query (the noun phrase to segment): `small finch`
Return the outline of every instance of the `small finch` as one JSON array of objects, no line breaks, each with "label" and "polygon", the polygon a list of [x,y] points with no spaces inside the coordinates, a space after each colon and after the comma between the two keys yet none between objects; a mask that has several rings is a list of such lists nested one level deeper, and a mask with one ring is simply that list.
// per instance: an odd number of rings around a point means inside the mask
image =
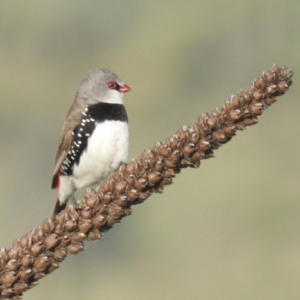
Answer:
[{"label": "small finch", "polygon": [[89,76],[80,84],[73,104],[70,108],[64,124],[58,150],[56,157],[52,183],[52,188],[58,188],[56,207],[55,205],[54,216],[65,208],[69,199],[74,199],[74,193],[77,189],[102,182],[109,177],[110,174],[117,169],[119,165],[127,159],[129,142],[128,119],[126,111],[123,103],[123,94],[131,90],[129,86],[122,82],[120,78],[113,72],[107,69],[97,69],[90,72]]}]

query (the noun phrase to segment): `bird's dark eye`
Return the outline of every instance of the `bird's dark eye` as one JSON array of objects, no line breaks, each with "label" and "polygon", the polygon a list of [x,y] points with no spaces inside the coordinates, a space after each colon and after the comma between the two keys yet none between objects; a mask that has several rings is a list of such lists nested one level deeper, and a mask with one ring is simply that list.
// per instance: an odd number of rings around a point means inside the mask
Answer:
[{"label": "bird's dark eye", "polygon": [[112,81],[110,82],[108,82],[108,87],[111,89],[116,89],[117,87],[117,83]]}]

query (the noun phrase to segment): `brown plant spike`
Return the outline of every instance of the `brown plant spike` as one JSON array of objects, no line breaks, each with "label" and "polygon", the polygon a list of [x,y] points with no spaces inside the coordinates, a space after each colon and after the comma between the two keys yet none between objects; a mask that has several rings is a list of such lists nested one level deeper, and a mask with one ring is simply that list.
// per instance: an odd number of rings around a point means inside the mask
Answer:
[{"label": "brown plant spike", "polygon": [[76,207],[68,207],[54,219],[48,217],[39,227],[34,229],[15,241],[8,250],[3,248],[0,251],[0,299],[21,299],[23,292],[35,286],[39,280],[59,267],[60,263],[70,254],[76,254],[84,249],[83,240],[96,240],[101,238],[103,232],[109,229],[124,217],[131,214],[131,206],[142,202],[155,192],[162,193],[164,186],[172,183],[172,179],[182,168],[191,167],[199,167],[200,160],[209,158],[213,156],[213,151],[231,139],[235,134],[237,130],[242,130],[247,126],[256,124],[258,116],[267,108],[276,101],[276,97],[282,95],[289,89],[293,72],[285,67],[281,68],[274,65],[269,71],[265,72],[255,80],[249,90],[240,91],[227,100],[221,109],[216,109],[209,114],[204,112],[198,119],[195,127],[184,126],[175,134],[164,142],[157,142],[154,148],[144,150],[139,159],[132,160],[126,164],[122,164],[109,180],[95,191],[89,189],[84,196],[84,200],[80,201]]}]

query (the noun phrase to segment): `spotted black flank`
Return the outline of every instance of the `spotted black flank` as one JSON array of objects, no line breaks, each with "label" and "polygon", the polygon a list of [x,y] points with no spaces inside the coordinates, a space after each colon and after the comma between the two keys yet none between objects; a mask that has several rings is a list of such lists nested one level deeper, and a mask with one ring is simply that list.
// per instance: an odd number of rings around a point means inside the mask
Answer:
[{"label": "spotted black flank", "polygon": [[108,120],[113,121],[120,121],[127,122],[128,120],[127,114],[125,108],[122,104],[99,103],[97,104],[85,107],[82,113],[82,117],[81,121],[74,129],[72,134],[73,136],[73,141],[70,149],[66,157],[61,166],[60,170],[61,174],[66,176],[71,175],[73,170],[74,164],[79,164],[80,157],[87,147],[89,137],[91,136],[97,124]]}]

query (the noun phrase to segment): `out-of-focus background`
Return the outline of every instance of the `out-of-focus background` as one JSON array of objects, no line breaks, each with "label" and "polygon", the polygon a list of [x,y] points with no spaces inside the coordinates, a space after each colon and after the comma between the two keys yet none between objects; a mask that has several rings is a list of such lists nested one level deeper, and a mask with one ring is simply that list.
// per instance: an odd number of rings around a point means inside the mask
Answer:
[{"label": "out-of-focus background", "polygon": [[162,195],[154,195],[143,204],[134,207],[133,215],[125,219],[85,251],[64,261],[60,269],[40,281],[38,286],[24,294],[25,299],[198,299],[273,299],[300,299],[300,231],[299,136],[300,8],[298,0],[274,1],[192,1],[139,1],[135,0],[85,1],[48,0],[44,1],[0,1],[0,125],[0,186],[1,190],[0,245],[7,248],[17,238],[38,225],[53,212],[55,193],[50,187],[53,166],[62,124],[80,81],[95,67],[107,67],[115,71],[133,90],[124,97],[130,121],[131,131],[130,158],[137,157],[142,150],[171,135],[184,124],[193,125],[201,112],[209,111],[219,106],[241,88],[247,88],[256,77],[276,63],[280,66],[286,65],[295,71],[294,83],[289,92],[262,115],[260,123],[240,133],[228,144],[216,151],[216,158],[204,161],[199,169],[186,169],[174,180],[175,184],[166,188]]}]

